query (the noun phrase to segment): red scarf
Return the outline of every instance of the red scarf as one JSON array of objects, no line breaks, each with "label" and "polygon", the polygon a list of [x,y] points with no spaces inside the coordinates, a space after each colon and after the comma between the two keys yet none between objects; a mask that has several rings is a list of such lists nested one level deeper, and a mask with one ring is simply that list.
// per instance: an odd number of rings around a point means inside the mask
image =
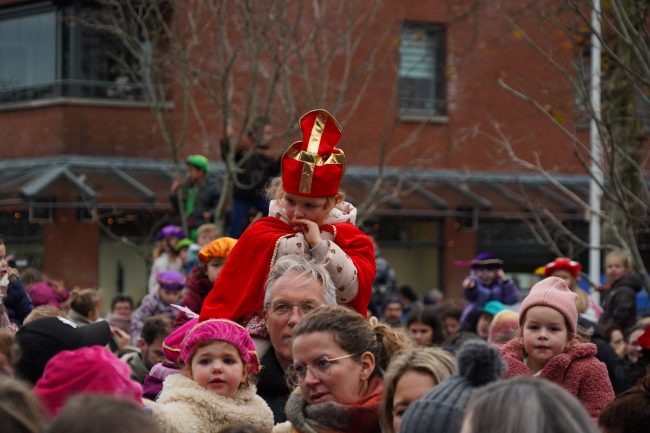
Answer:
[{"label": "red scarf", "polygon": [[353,404],[347,405],[331,401],[323,403],[308,404],[298,390],[292,393],[285,408],[286,418],[291,422],[294,432],[303,433],[380,433],[379,419],[380,413],[380,405],[383,392],[383,383],[381,378],[375,377],[370,380],[368,389],[363,397]]},{"label": "red scarf", "polygon": [[[200,316],[201,321],[210,318],[225,318],[238,321],[245,321],[262,308],[266,280],[276,257],[277,248],[281,238],[295,235],[294,229],[279,219],[272,217],[263,217],[246,229],[232,250],[210,292],[203,303]],[[358,294],[348,305],[353,308],[365,317],[371,294],[376,265],[373,246],[367,235],[350,223],[335,223],[320,228],[335,234],[334,241],[352,260],[357,270],[358,278]]]}]

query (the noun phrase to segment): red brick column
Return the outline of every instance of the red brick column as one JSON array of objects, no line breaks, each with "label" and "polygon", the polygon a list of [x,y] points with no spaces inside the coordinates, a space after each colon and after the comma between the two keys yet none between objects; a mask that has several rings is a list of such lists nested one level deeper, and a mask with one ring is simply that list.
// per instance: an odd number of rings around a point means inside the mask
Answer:
[{"label": "red brick column", "polygon": [[476,243],[476,231],[461,228],[461,224],[454,218],[446,218],[444,222],[444,282],[445,294],[447,298],[456,297],[463,298],[462,283],[463,278],[468,274],[470,268],[455,265],[453,260],[462,260],[469,261],[475,255]]},{"label": "red brick column", "polygon": [[94,288],[98,283],[99,251],[99,229],[97,225],[91,222],[78,222],[74,209],[58,209],[55,222],[43,225],[43,240],[44,244],[43,259],[43,271],[51,277],[64,280],[66,287],[71,288],[75,286]]}]

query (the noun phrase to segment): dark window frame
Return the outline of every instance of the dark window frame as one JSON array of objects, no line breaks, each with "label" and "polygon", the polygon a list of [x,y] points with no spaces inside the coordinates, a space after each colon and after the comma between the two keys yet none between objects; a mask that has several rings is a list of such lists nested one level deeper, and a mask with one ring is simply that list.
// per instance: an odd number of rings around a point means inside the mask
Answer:
[{"label": "dark window frame", "polygon": [[[447,115],[446,72],[446,57],[447,29],[444,24],[439,23],[416,21],[404,21],[400,29],[400,51],[398,65],[397,83],[398,87],[398,113],[401,118],[411,118],[428,119],[442,117]],[[428,84],[426,79],[419,80],[406,76],[403,71],[403,48],[405,43],[405,31],[423,31],[432,43],[433,73]],[[405,86],[409,85],[409,81],[412,87],[430,86],[433,98],[429,97],[419,99],[406,96]]]},{"label": "dark window frame", "polygon": [[[110,36],[88,28],[78,23],[71,23],[70,17],[81,16],[82,11],[93,10],[93,4],[79,0],[69,1],[49,1],[11,6],[0,8],[0,21],[36,15],[56,11],[56,34],[54,62],[55,74],[52,82],[14,86],[0,87],[0,105],[27,102],[55,98],[80,98],[122,102],[127,101],[146,102],[146,96],[141,84],[135,82],[125,73],[121,73],[114,65],[119,62],[111,61],[109,49],[100,50],[84,49],[93,41],[100,41],[100,45],[110,47],[121,56],[128,56],[126,50],[120,48],[117,41],[111,46]],[[136,60],[131,58],[127,61],[133,62]]]}]

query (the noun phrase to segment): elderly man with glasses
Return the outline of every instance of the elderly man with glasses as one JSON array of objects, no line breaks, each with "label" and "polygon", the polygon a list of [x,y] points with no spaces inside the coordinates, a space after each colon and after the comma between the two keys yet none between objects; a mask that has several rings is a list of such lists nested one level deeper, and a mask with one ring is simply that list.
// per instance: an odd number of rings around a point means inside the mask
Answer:
[{"label": "elderly man with glasses", "polygon": [[292,363],[291,345],[293,328],[304,315],[319,306],[328,304],[332,305],[336,304],[336,290],[325,267],[314,263],[299,256],[291,255],[278,259],[268,276],[264,301],[264,319],[271,345],[265,353],[260,353],[262,369],[258,378],[258,393],[272,409],[276,423],[286,421],[284,407],[291,391],[285,378],[285,371]]}]

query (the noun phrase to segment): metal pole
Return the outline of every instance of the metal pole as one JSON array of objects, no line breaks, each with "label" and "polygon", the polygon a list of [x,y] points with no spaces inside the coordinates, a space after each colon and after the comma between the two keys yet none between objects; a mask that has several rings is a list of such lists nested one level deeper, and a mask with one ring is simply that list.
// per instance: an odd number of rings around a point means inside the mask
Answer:
[{"label": "metal pole", "polygon": [[593,0],[591,22],[593,31],[591,37],[591,70],[590,91],[591,107],[593,111],[590,122],[591,166],[590,195],[589,193],[590,212],[589,242],[590,246],[589,263],[589,279],[596,284],[600,284],[601,265],[601,220],[600,216],[601,206],[602,187],[604,180],[604,174],[602,166],[602,145],[598,128],[601,118],[601,93],[600,89],[601,59],[601,4],[600,0]]}]

